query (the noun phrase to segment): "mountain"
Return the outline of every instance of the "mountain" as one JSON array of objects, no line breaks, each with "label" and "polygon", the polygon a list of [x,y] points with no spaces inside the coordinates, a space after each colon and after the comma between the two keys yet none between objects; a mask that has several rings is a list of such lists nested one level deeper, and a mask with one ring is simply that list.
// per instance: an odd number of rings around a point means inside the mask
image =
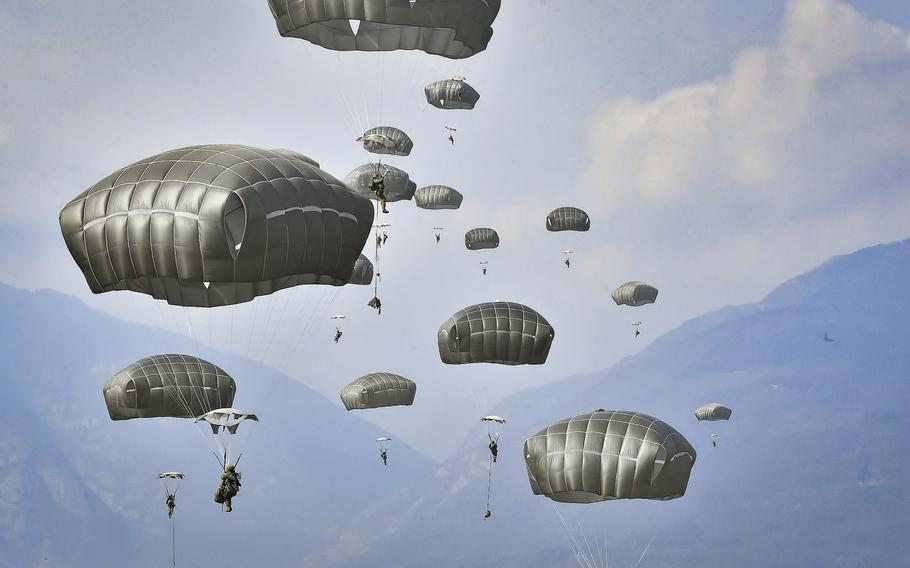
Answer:
[{"label": "mountain", "polygon": [[[351,519],[390,499],[407,499],[414,481],[429,476],[432,462],[399,441],[393,442],[388,468],[383,468],[374,439],[382,432],[298,382],[238,356],[198,349],[191,339],[109,317],[69,297],[50,291],[27,292],[0,285],[0,338],[4,351],[0,364],[0,567],[47,566],[137,567],[171,565],[171,530],[157,473],[175,469],[188,474],[178,493],[175,520],[178,565],[202,566],[225,560],[248,565],[299,566],[305,557],[333,542]],[[237,380],[236,407],[256,412],[262,420],[252,430],[241,464],[243,487],[228,515],[212,501],[221,470],[211,452],[210,431],[199,436],[190,420],[156,419],[114,422],[108,419],[101,386],[114,373],[139,358],[156,353],[194,353],[219,365]]]},{"label": "mountain", "polygon": [[[832,260],[779,286],[757,304],[726,308],[688,322],[654,341],[648,348],[605,371],[579,376],[518,394],[489,411],[510,418],[503,430],[499,463],[494,468],[492,518],[484,521],[488,476],[486,433],[479,426],[452,457],[414,488],[413,494],[362,515],[321,560],[348,566],[576,566],[578,549],[602,558],[607,552],[610,566],[839,566],[894,566],[904,564],[910,552],[910,487],[905,480],[910,464],[906,434],[910,418],[910,240],[868,248]],[[549,423],[597,408],[634,410],[657,416],[680,430],[699,451],[686,496],[673,501],[618,501],[587,505],[557,504],[531,493],[522,457],[522,441]],[[699,405],[717,401],[734,409],[730,422],[698,423],[692,413]],[[397,529],[393,535],[371,531],[378,516]],[[636,310],[642,320],[661,303]],[[718,433],[717,447],[712,447],[710,433]]]}]

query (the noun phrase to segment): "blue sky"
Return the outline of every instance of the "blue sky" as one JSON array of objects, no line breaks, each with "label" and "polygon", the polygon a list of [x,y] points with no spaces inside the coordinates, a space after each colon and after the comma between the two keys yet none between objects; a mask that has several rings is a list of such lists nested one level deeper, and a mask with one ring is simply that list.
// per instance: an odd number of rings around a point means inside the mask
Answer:
[{"label": "blue sky", "polygon": [[[834,0],[659,2],[504,0],[488,51],[457,63],[417,53],[339,54],[278,35],[265,2],[98,2],[6,1],[0,8],[0,165],[5,174],[0,193],[8,205],[0,214],[0,280],[23,288],[56,288],[113,314],[193,335],[202,356],[231,349],[278,367],[333,398],[342,385],[368,371],[393,371],[419,382],[418,404],[407,413],[382,411],[369,416],[391,430],[411,433],[414,443],[433,455],[434,440],[454,441],[501,397],[529,386],[608,366],[689,317],[726,305],[757,300],[781,281],[841,252],[908,236],[907,150],[910,145],[909,11],[894,2],[838,2]],[[225,142],[294,149],[313,157],[338,178],[368,159],[353,141],[361,129],[381,122],[401,127],[416,141],[413,155],[396,161],[420,186],[442,182],[466,195],[461,211],[433,214],[402,203],[392,208],[389,246],[382,258],[384,314],[379,319],[365,306],[367,289],[296,289],[216,313],[187,312],[129,294],[91,295],[60,237],[56,214],[67,200],[119,167],[162,150],[195,144]],[[511,299],[534,306],[556,326],[557,336],[548,364],[540,368],[446,367],[438,363],[435,329],[459,307],[491,299]],[[480,104],[470,113],[442,113],[423,101],[423,84],[460,73],[482,94]],[[653,282],[662,291],[658,303],[634,312],[613,306],[608,291],[633,278]],[[561,205],[579,205],[592,215],[592,230],[584,235],[548,234],[542,224],[547,211]],[[460,235],[472,226],[494,226],[503,238],[501,248],[483,256],[463,250]],[[346,336],[337,349],[332,343],[331,313],[346,313]],[[575,266],[567,272],[560,262],[563,248],[575,250]],[[455,149],[445,142],[444,123],[459,127]],[[433,243],[431,226],[445,225],[442,244]],[[643,320],[642,337],[633,341],[630,323]],[[482,279],[477,261],[490,260],[490,275]]]}]

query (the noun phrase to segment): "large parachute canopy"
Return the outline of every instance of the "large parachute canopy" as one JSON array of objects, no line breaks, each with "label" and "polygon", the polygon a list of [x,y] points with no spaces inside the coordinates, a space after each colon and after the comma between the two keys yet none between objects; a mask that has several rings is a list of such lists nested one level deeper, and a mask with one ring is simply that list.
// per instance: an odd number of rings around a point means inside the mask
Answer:
[{"label": "large parachute canopy", "polygon": [[694,412],[698,421],[710,421],[729,420],[732,414],[732,410],[720,403],[710,403],[699,408]]},{"label": "large parachute canopy", "polygon": [[[280,34],[285,37],[296,37],[331,50],[344,51],[371,51],[416,50],[453,59],[467,58],[485,49],[493,33],[491,26],[500,9],[500,0],[268,0]],[[356,29],[351,22],[360,21]]]},{"label": "large parachute canopy", "polygon": [[347,410],[376,408],[390,406],[411,405],[416,395],[416,383],[397,374],[381,372],[368,374],[355,380],[344,387],[340,394],[343,404]]},{"label": "large parachute canopy", "polygon": [[545,363],[555,334],[554,329],[545,318],[534,310],[524,305],[512,302],[497,301],[478,304],[459,310],[440,327],[437,335],[440,358],[445,364],[492,363],[510,365],[532,364],[537,365]]},{"label": "large parachute canopy", "polygon": [[683,435],[661,420],[638,412],[596,410],[551,424],[526,440],[524,444],[524,452],[530,485],[534,495],[543,495],[555,501],[573,503],[591,503],[616,499],[643,499],[668,500],[684,496],[691,471],[696,459],[696,452]]},{"label": "large parachute canopy", "polygon": [[498,248],[500,241],[498,233],[493,228],[475,228],[466,232],[465,237],[465,245],[468,250],[473,250]]},{"label": "large parachute canopy", "polygon": [[413,148],[413,142],[406,133],[399,129],[388,126],[381,126],[369,129],[360,137],[356,140],[362,142],[364,149],[371,153],[383,155],[408,156]]},{"label": "large parachute canopy", "polygon": [[417,188],[416,183],[410,180],[408,173],[396,167],[385,165],[379,166],[368,163],[360,166],[351,171],[344,179],[344,183],[352,192],[376,200],[376,194],[370,190],[370,184],[373,176],[379,171],[383,172],[384,184],[384,191],[387,202],[392,202],[412,199]]},{"label": "large parachute canopy", "polygon": [[453,78],[451,79],[441,80],[430,84],[425,87],[425,93],[428,104],[440,109],[451,110],[459,109],[468,110],[473,109],[480,97],[478,92],[461,78]]},{"label": "large parachute canopy", "polygon": [[360,254],[356,262],[348,283],[352,285],[368,285],[372,283],[374,275],[374,267],[370,260],[362,254]]},{"label": "large parachute canopy", "polygon": [[458,209],[463,201],[463,197],[461,193],[450,187],[443,185],[429,185],[421,188],[416,191],[414,198],[417,207],[430,210],[453,209]]},{"label": "large parachute canopy", "polygon": [[612,292],[612,297],[617,305],[627,305],[636,307],[655,302],[659,291],[654,287],[645,283],[636,281],[632,281],[621,285]]},{"label": "large parachute canopy", "polygon": [[295,151],[287,149],[279,149],[272,149],[271,152],[286,157],[290,159],[303,161],[308,163],[317,168],[320,168],[320,164],[313,159],[305,155]]},{"label": "large parachute canopy", "polygon": [[368,201],[348,191],[344,184],[307,161],[284,153],[238,145],[204,145],[163,152],[116,171],[72,200],[60,213],[60,226],[69,251],[81,269],[93,293],[126,290],[144,293],[176,305],[206,307],[236,304],[289,287],[304,284],[345,285],[359,253],[368,238],[374,210]]},{"label": "large parachute canopy", "polygon": [[137,418],[171,417],[178,418],[194,418],[216,408],[228,407],[233,404],[236,388],[234,379],[218,366],[194,356],[174,354],[164,354],[142,358],[112,376],[104,385],[103,394],[111,420],[125,420]]},{"label": "large parachute canopy", "polygon": [[576,207],[560,207],[547,214],[546,223],[547,230],[552,232],[567,231],[588,231],[590,227],[590,218],[586,212]]},{"label": "large parachute canopy", "polygon": [[258,417],[254,414],[231,408],[219,408],[206,413],[196,418],[195,422],[204,421],[210,425],[214,434],[218,434],[225,431],[232,435],[236,434],[237,430],[241,424],[248,420],[259,422]]}]

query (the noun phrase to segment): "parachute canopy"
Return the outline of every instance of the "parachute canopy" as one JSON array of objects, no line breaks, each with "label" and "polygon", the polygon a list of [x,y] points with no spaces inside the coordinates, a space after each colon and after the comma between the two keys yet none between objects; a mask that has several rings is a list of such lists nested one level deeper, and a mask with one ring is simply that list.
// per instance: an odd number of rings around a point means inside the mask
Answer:
[{"label": "parachute canopy", "polygon": [[295,151],[286,149],[273,149],[269,151],[274,153],[285,157],[289,159],[303,161],[310,164],[317,168],[321,167],[319,163],[313,159],[305,155]]},{"label": "parachute canopy", "polygon": [[732,410],[729,408],[719,403],[710,403],[699,408],[694,412],[698,421],[710,421],[729,420],[732,414]]},{"label": "parachute canopy", "polygon": [[590,503],[615,499],[644,499],[667,500],[684,496],[690,473],[696,459],[696,452],[682,434],[658,419],[637,412],[596,410],[551,424],[526,440],[524,444],[524,452],[530,485],[534,495],[543,495],[557,502]]},{"label": "parachute canopy", "polygon": [[655,302],[659,291],[654,287],[645,283],[636,281],[632,281],[621,285],[612,292],[612,297],[617,305],[641,306],[646,304],[650,304]]},{"label": "parachute canopy", "polygon": [[414,199],[417,207],[430,210],[451,209],[458,209],[462,203],[463,197],[459,192],[452,188],[444,185],[429,185],[418,189],[414,195]]},{"label": "parachute canopy", "polygon": [[60,213],[60,226],[68,249],[82,271],[93,293],[127,290],[144,293],[176,305],[208,307],[236,304],[285,288],[302,284],[344,285],[369,235],[374,210],[368,201],[348,191],[344,184],[306,161],[268,150],[236,145],[206,145],[178,149],[152,156],[115,172],[73,199]]},{"label": "parachute canopy", "polygon": [[222,369],[205,360],[190,355],[166,354],[142,358],[112,376],[103,386],[103,393],[110,418],[114,420],[163,417],[194,418],[214,408],[220,408],[232,405],[236,389],[235,381]]},{"label": "parachute canopy", "polygon": [[164,472],[157,475],[158,479],[183,479],[185,476],[185,474],[178,472]]},{"label": "parachute canopy", "polygon": [[567,231],[588,231],[590,227],[590,219],[587,213],[580,209],[575,207],[560,207],[547,214],[546,223],[547,230],[552,232]]},{"label": "parachute canopy", "polygon": [[362,142],[364,149],[371,153],[385,155],[408,156],[413,148],[413,142],[406,133],[399,129],[388,126],[382,126],[369,129],[357,140]]},{"label": "parachute canopy", "polygon": [[474,228],[465,233],[465,245],[467,249],[472,250],[489,249],[498,247],[500,241],[498,233],[494,229],[488,228]]},{"label": "parachute canopy", "polygon": [[343,403],[347,410],[364,409],[412,404],[416,394],[416,384],[408,379],[392,373],[377,372],[368,374],[352,382],[344,387],[340,394]]},{"label": "parachute canopy", "polygon": [[384,436],[376,439],[376,442],[385,442],[393,440],[389,437],[386,437]]},{"label": "parachute canopy", "polygon": [[505,418],[494,415],[488,415],[490,416],[485,416],[481,418],[482,421],[491,422],[496,422],[501,424],[505,424],[506,423],[506,419]]},{"label": "parachute canopy", "polygon": [[220,408],[206,413],[196,418],[195,422],[205,421],[211,426],[213,433],[217,435],[220,431],[227,430],[230,435],[235,434],[240,424],[246,420],[259,421],[258,417],[254,414],[242,411],[232,408]]},{"label": "parachute canopy", "polygon": [[430,84],[425,87],[425,94],[428,103],[437,108],[449,110],[461,109],[466,110],[473,109],[480,97],[479,93],[462,79],[458,78],[442,80]]},{"label": "parachute canopy", "polygon": [[362,254],[360,254],[355,264],[350,278],[348,284],[357,285],[368,285],[372,283],[374,272],[374,267],[370,260]]},{"label": "parachute canopy", "polygon": [[497,301],[478,304],[459,310],[440,327],[437,335],[440,358],[445,364],[492,363],[508,365],[533,364],[537,365],[545,363],[555,332],[547,320],[534,310],[524,305],[512,302]]},{"label": "parachute canopy", "polygon": [[[344,51],[371,51],[416,50],[453,59],[467,58],[485,49],[493,33],[491,26],[500,9],[500,0],[436,0],[430,1],[386,0],[269,0],[269,4],[279,32],[283,37],[296,37],[331,50]],[[360,20],[355,33],[350,20]]]},{"label": "parachute canopy", "polygon": [[[384,184],[384,191],[387,202],[392,202],[411,199],[414,195],[417,187],[415,182],[410,181],[408,173],[392,166],[382,165]],[[369,189],[373,175],[377,173],[378,166],[368,163],[360,166],[351,171],[345,178],[344,183],[352,192],[375,200],[377,195]]]}]

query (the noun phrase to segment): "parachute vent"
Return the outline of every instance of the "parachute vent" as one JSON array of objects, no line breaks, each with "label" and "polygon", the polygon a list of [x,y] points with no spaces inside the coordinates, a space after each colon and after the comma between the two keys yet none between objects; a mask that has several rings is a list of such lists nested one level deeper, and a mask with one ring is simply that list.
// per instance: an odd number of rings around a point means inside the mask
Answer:
[{"label": "parachute vent", "polygon": [[244,205],[238,195],[234,192],[228,199],[225,205],[224,212],[224,220],[225,234],[232,256],[236,259],[237,253],[241,247],[245,232],[246,224],[246,213]]},{"label": "parachute vent", "polygon": [[[355,37],[357,34],[362,21],[358,20],[351,19],[349,22],[350,27],[353,34]],[[413,6],[413,1],[412,4]]]}]

